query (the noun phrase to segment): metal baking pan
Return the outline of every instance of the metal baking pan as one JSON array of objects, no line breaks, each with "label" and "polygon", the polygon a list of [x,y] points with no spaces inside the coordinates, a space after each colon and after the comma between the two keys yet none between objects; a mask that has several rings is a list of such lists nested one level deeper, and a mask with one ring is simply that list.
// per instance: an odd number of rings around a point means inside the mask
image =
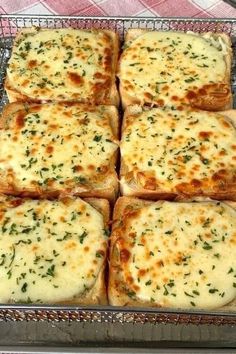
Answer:
[{"label": "metal baking pan", "polygon": [[[132,346],[147,347],[151,348],[168,346],[183,347],[195,346],[200,347],[236,347],[236,312],[176,311],[176,310],[136,308],[120,308],[109,306],[95,306],[91,307],[85,306],[52,306],[16,305],[2,304],[0,308],[0,350],[2,346],[23,345],[33,345],[53,346],[58,345],[63,347],[76,345],[85,346]],[[148,28],[154,30],[165,30],[203,32],[225,32],[232,37],[233,47],[232,88],[236,93],[236,19],[199,19],[177,18],[150,18],[92,17],[34,16],[1,15],[0,20],[0,109],[8,102],[3,87],[8,59],[10,58],[13,40],[18,29],[25,27],[36,26],[51,28],[71,27],[76,28],[108,28],[117,31],[120,35],[122,40],[128,28]],[[234,94],[234,107],[236,107],[236,100]]]}]

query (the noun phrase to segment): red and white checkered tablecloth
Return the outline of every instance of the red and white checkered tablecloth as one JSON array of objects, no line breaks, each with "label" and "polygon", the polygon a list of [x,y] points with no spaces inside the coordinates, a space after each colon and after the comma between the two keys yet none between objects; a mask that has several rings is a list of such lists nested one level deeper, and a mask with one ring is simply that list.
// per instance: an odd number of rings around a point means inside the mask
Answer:
[{"label": "red and white checkered tablecloth", "polygon": [[203,17],[207,18],[224,17],[236,18],[236,9],[221,0],[80,0],[9,0],[0,0],[0,13],[15,14],[45,14],[76,15],[99,16],[153,16],[167,17],[172,16],[177,17],[181,16],[188,17]]}]

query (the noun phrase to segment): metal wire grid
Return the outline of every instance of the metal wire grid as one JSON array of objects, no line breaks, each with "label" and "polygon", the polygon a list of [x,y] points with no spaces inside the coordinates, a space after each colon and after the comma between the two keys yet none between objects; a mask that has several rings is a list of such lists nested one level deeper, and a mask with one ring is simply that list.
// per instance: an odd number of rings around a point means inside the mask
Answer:
[{"label": "metal wire grid", "polygon": [[173,313],[159,313],[158,311],[150,313],[145,312],[145,310],[138,312],[133,310],[120,312],[110,307],[111,311],[85,309],[81,310],[65,309],[61,310],[47,309],[38,310],[33,308],[29,310],[28,308],[16,309],[10,309],[4,310],[0,308],[0,322],[22,322],[26,321],[41,322],[72,322],[95,323],[120,323],[143,324],[147,323],[155,325],[159,323],[166,324],[189,324],[198,325],[211,324],[219,326],[224,325],[236,325],[236,320],[235,315],[223,315],[201,314],[187,313],[183,314]]},{"label": "metal wire grid", "polygon": [[[166,18],[122,18],[118,17],[114,18],[98,17],[94,18],[55,16],[25,16],[3,15],[0,19],[0,110],[7,102],[7,98],[3,86],[6,74],[7,62],[10,57],[14,38],[17,32],[21,28],[35,26],[50,28],[60,28],[69,27],[91,29],[89,28],[112,29],[119,33],[122,41],[126,32],[130,28],[139,28],[168,31],[169,30],[179,31],[208,32],[224,32],[230,35],[233,42],[232,88],[236,93],[236,20],[228,19],[217,19],[212,20],[200,19]],[[132,309],[124,309],[120,310],[112,307],[94,307],[93,309],[84,307],[79,308],[71,307],[66,308],[45,306],[38,307],[30,306],[17,306],[0,305],[0,322],[5,322],[12,321],[17,322],[28,321],[41,322],[45,321],[50,322],[73,322],[106,323],[149,323],[154,324],[161,323],[165,324],[169,323],[174,324],[193,324],[236,325],[236,313],[226,313],[188,312],[182,312],[157,310],[143,309],[138,310]]]}]

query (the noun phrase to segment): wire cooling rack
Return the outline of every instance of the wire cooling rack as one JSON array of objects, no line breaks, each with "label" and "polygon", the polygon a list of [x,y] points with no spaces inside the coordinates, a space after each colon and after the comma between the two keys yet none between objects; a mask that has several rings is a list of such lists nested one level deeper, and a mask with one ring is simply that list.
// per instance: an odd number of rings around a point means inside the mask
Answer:
[{"label": "wire cooling rack", "polygon": [[[210,19],[156,18],[126,18],[114,17],[108,18],[104,17],[88,18],[83,17],[47,16],[26,16],[2,15],[0,19],[0,109],[8,102],[3,87],[8,59],[10,58],[13,41],[17,31],[21,28],[35,26],[50,28],[60,28],[64,27],[83,28],[106,28],[117,31],[120,35],[122,41],[126,32],[130,28],[146,28],[154,30],[173,31],[214,32],[223,32],[230,35],[233,43],[232,89],[236,92],[236,20],[228,19]],[[108,306],[83,307],[73,306],[64,307],[60,306],[9,305],[0,305],[0,322],[44,322],[61,323],[66,322],[115,324],[145,324],[156,325],[160,324],[185,325],[213,325],[217,326],[224,325],[236,325],[236,313],[222,312],[190,311],[178,311],[158,309],[132,308],[119,308]],[[145,340],[145,335],[142,333],[140,340]],[[236,106],[236,100],[234,100],[234,106]]]}]

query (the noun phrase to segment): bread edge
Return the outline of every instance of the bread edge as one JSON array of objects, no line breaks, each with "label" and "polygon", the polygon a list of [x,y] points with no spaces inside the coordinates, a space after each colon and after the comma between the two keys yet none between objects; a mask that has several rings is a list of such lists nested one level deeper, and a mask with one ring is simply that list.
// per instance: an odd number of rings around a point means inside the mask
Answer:
[{"label": "bread edge", "polygon": [[[110,169],[105,182],[103,186],[98,188],[93,186],[88,190],[83,190],[79,187],[75,185],[73,189],[69,194],[81,197],[91,197],[104,198],[110,200],[113,204],[119,191],[118,177],[115,170],[115,166],[117,161],[119,152],[118,151],[119,125],[120,124],[119,120],[118,109],[114,106],[110,106],[100,105],[105,107],[109,116],[108,117],[111,129],[113,133],[114,137],[117,142],[117,149],[112,158],[109,167]],[[9,194],[9,195],[25,197],[38,197],[42,198],[45,197],[52,198],[68,194],[63,190],[49,190],[43,191],[38,188],[29,188],[24,190],[16,188],[12,188],[1,179],[0,182],[0,193]],[[2,114],[0,117],[0,129],[4,129],[9,119],[14,119],[14,114],[21,110],[26,110],[30,112],[31,108],[39,105],[42,106],[44,105],[42,104],[19,102],[15,102],[5,105]],[[85,108],[89,106],[88,104],[78,103],[72,103],[75,105],[81,106]],[[53,103],[47,102],[46,105],[55,104],[66,104],[66,102],[57,102]]]},{"label": "bread edge", "polygon": [[[231,45],[232,47],[232,43],[230,38],[228,34],[222,33],[218,33],[210,32],[200,33],[192,32],[191,34],[197,35],[204,38],[206,35],[210,35],[214,37],[222,38],[227,47],[227,53],[224,58],[226,65],[226,71],[225,80],[230,90],[228,103],[220,108],[221,112],[222,111],[233,108],[233,96],[231,88],[231,66],[233,55]],[[123,109],[126,109],[129,105],[142,104],[141,100],[137,98],[133,97],[126,93],[126,92],[123,88],[121,80],[120,81],[119,90]],[[129,45],[132,41],[136,39],[140,36],[153,30],[133,28],[128,30],[125,36],[125,40],[124,45],[125,46]],[[119,72],[122,59],[122,54],[118,63],[117,75],[119,78]],[[187,34],[189,33],[185,32]]]},{"label": "bread edge", "polygon": [[[178,201],[186,199],[187,196],[182,194],[171,191],[166,191],[161,189],[153,191],[142,188],[137,189],[132,189],[129,185],[125,180],[125,168],[121,153],[120,164],[120,172],[119,176],[120,184],[120,189],[121,195],[129,197],[137,197],[145,199],[155,200],[159,199],[164,200],[174,200]],[[215,200],[225,200],[229,199],[235,201],[236,201],[236,184],[235,186],[235,190],[230,190],[222,192],[214,193],[210,192],[206,192],[199,195],[200,197],[211,198]],[[134,105],[132,106],[128,106],[125,111],[122,124],[121,142],[122,144],[122,135],[126,128],[129,116],[138,115],[142,113],[145,109],[139,105]],[[232,109],[224,111],[216,112],[208,112],[211,113],[220,115],[230,120],[230,121],[234,126],[236,131],[236,110]],[[145,110],[151,110],[149,107]],[[202,112],[207,113],[207,110]],[[194,196],[189,196],[190,198]]]},{"label": "bread edge", "polygon": [[[108,35],[112,42],[113,49],[112,68],[112,73],[111,71],[112,78],[112,82],[110,90],[110,96],[106,102],[101,102],[100,105],[105,104],[119,106],[120,101],[120,97],[118,88],[116,84],[116,74],[118,63],[119,54],[120,48],[120,42],[119,35],[115,31],[103,29],[96,29],[91,28],[90,31],[100,31]],[[17,102],[31,102],[38,103],[49,102],[53,100],[47,100],[35,99],[23,94],[17,90],[12,86],[7,74],[4,84],[4,88],[7,94],[8,99],[10,103]],[[32,27],[28,28],[24,28],[19,31],[16,35],[13,45],[12,53],[14,50],[17,46],[19,41],[22,34],[29,33],[37,33],[37,27]],[[40,30],[48,30],[48,28],[40,28]],[[74,28],[67,28],[70,29],[81,30]],[[62,101],[55,100],[55,102],[60,102]]]},{"label": "bread edge", "polygon": [[[91,289],[74,298],[70,300],[58,301],[56,304],[64,304],[69,305],[69,304],[80,305],[95,305],[100,304],[105,305],[108,303],[107,296],[107,292],[105,280],[105,271],[107,262],[108,252],[108,241],[107,244],[107,253],[103,260],[103,263],[94,284]],[[110,207],[109,203],[106,199],[88,198],[83,199],[81,198],[70,197],[69,199],[73,201],[79,199],[92,206],[92,208],[98,211],[102,215],[105,229],[109,227],[110,215]],[[9,196],[0,194],[0,203],[8,202],[6,200],[20,199],[13,196]],[[53,300],[46,303],[48,304],[55,304]],[[24,200],[32,200],[29,198],[24,198]],[[63,202],[63,197],[58,200]],[[16,303],[14,302],[9,302],[10,303]]]},{"label": "bread edge", "polygon": [[[152,201],[143,200],[138,198],[130,197],[123,196],[118,199],[115,205],[113,213],[113,225],[112,229],[110,245],[109,262],[109,270],[108,293],[108,298],[110,305],[117,306],[151,307],[160,308],[157,304],[151,302],[147,302],[128,296],[122,288],[121,292],[120,289],[119,284],[124,282],[122,270],[114,265],[117,259],[119,254],[119,250],[116,246],[116,242],[120,235],[116,235],[116,230],[120,228],[120,223],[124,217],[124,212],[127,206],[138,208],[149,205],[156,202]],[[235,309],[236,299],[222,307],[214,310],[224,311],[227,310]],[[236,210],[236,202],[228,201],[221,201],[227,204]],[[200,202],[213,201],[208,198],[202,198],[197,200]],[[197,199],[187,199],[183,201],[190,202]],[[156,201],[161,203],[164,201]],[[116,258],[115,253],[118,253]]]}]

